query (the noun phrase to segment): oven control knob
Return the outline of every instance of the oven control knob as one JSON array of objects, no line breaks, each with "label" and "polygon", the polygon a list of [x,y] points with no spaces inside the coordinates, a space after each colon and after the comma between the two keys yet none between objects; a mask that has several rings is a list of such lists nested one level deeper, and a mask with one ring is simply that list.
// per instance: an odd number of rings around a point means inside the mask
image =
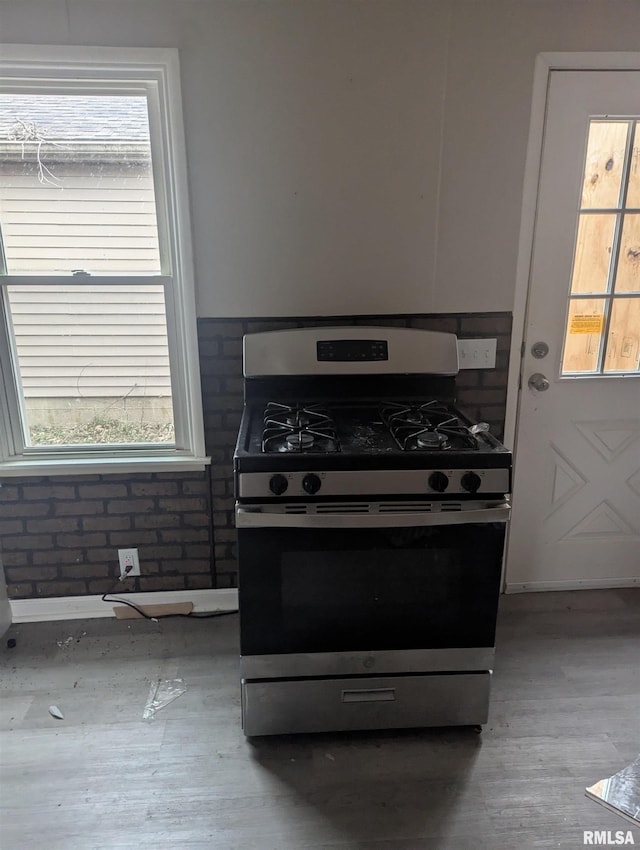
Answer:
[{"label": "oven control knob", "polygon": [[274,474],[269,481],[269,488],[273,494],[278,496],[283,494],[288,489],[288,480],[283,474]]},{"label": "oven control knob", "polygon": [[318,475],[314,474],[308,474],[304,476],[302,482],[302,486],[306,493],[312,495],[318,492],[321,486],[321,480]]},{"label": "oven control knob", "polygon": [[440,471],[436,471],[429,476],[428,483],[431,488],[437,492],[443,493],[447,488],[449,483],[449,479],[447,475]]},{"label": "oven control knob", "polygon": [[472,471],[468,471],[461,477],[460,484],[464,490],[472,494],[476,493],[480,487],[481,483],[481,477]]}]

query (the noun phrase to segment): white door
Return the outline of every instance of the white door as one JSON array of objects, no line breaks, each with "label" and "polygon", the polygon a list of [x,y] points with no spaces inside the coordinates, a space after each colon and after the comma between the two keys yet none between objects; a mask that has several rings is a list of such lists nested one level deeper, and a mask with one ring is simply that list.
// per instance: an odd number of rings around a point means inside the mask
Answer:
[{"label": "white door", "polygon": [[516,443],[512,517],[506,567],[506,591],[621,586],[640,583],[640,374],[638,370],[640,338],[640,71],[551,71],[550,78],[530,275]]}]

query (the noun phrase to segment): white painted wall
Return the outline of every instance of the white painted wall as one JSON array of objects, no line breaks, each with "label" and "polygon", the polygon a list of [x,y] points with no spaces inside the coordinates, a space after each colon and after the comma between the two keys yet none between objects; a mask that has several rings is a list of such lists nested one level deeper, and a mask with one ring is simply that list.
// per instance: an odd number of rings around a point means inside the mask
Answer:
[{"label": "white painted wall", "polygon": [[522,188],[535,56],[541,51],[621,51],[637,49],[640,18],[639,0],[138,0],[0,0],[0,40],[6,42],[179,47],[181,56],[199,315],[217,317],[510,310],[513,306]]}]

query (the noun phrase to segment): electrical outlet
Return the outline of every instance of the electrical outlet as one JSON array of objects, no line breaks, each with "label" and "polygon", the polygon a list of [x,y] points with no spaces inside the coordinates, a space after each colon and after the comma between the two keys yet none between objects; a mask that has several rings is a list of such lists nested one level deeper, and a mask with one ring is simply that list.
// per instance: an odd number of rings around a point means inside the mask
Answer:
[{"label": "electrical outlet", "polygon": [[137,547],[127,549],[119,549],[118,553],[120,569],[120,577],[140,576],[140,567]]},{"label": "electrical outlet", "polygon": [[459,369],[478,369],[495,368],[496,358],[497,339],[458,339],[458,347]]}]

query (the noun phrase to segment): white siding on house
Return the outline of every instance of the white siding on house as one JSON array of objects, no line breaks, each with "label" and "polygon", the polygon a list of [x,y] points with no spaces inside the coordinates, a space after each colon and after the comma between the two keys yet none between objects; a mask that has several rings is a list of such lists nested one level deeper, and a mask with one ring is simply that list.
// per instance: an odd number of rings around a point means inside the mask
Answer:
[{"label": "white siding on house", "polygon": [[0,164],[0,214],[7,271],[12,274],[64,274],[80,269],[94,273],[156,274],[160,272],[160,265],[153,184],[149,169],[143,164],[114,163],[48,164],[59,185],[39,183],[37,165],[33,162],[5,162]]},{"label": "white siding on house", "polygon": [[[30,286],[8,287],[19,366],[25,398],[98,398],[169,397],[171,393],[164,299],[162,286],[95,286],[69,283],[66,287]],[[97,274],[155,274],[161,271],[152,178],[146,164],[108,163],[48,163],[60,185],[38,183],[38,170],[35,162],[0,162],[0,219],[7,269],[10,274],[68,274],[78,269]]]},{"label": "white siding on house", "polygon": [[90,286],[82,284],[55,288],[44,286],[10,287],[9,295],[23,386],[25,397],[103,397],[170,396],[169,365],[163,291],[161,286]]}]

